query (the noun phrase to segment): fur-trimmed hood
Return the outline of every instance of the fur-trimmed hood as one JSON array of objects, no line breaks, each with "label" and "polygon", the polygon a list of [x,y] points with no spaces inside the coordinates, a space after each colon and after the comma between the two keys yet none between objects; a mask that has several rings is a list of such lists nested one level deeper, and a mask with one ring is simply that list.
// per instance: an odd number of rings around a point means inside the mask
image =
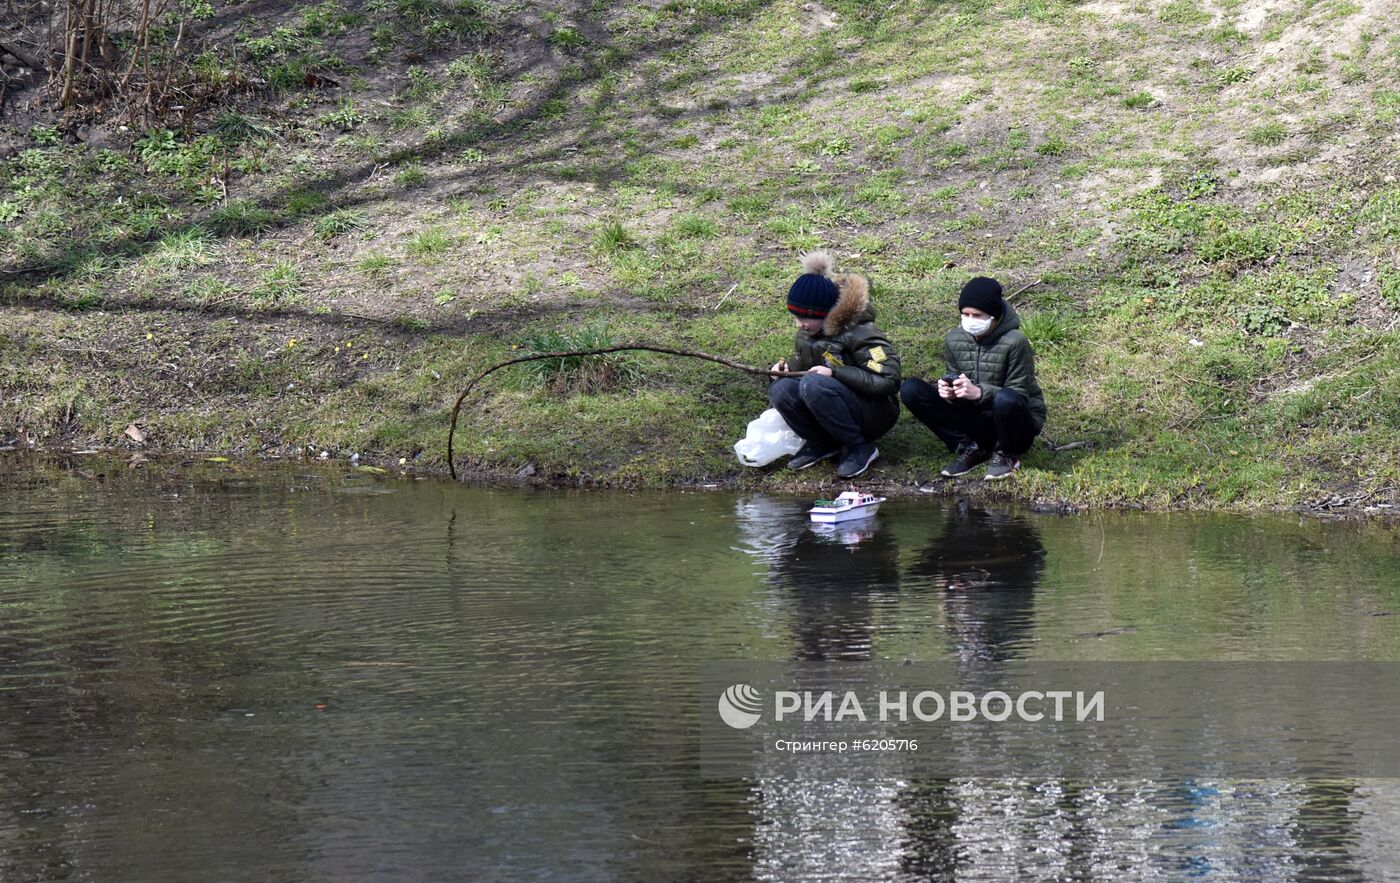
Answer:
[{"label": "fur-trimmed hood", "polygon": [[874,320],[875,312],[869,298],[869,283],[866,278],[857,274],[845,273],[834,278],[839,290],[838,300],[824,321],[823,332],[825,336],[832,337],[856,325]]},{"label": "fur-trimmed hood", "polygon": [[836,284],[839,292],[837,301],[825,318],[823,325],[823,336],[833,337],[863,322],[873,321],[876,315],[869,299],[869,281],[859,274],[847,273],[832,275],[833,260],[829,253],[822,251],[815,251],[802,255],[801,264],[804,273],[824,276]]}]

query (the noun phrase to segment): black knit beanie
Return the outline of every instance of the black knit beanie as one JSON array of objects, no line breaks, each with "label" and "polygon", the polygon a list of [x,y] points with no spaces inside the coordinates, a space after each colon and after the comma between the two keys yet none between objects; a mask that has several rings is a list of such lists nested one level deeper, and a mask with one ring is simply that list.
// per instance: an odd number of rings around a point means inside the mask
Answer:
[{"label": "black knit beanie", "polygon": [[974,277],[962,287],[958,303],[958,310],[969,307],[977,309],[995,318],[1001,318],[1005,315],[1006,304],[1003,298],[1003,289],[1000,283],[994,279],[986,277]]},{"label": "black knit beanie", "polygon": [[814,273],[804,273],[798,277],[789,290],[787,298],[787,309],[796,316],[804,318],[824,318],[832,309],[838,300],[839,292],[837,285],[826,275]]}]

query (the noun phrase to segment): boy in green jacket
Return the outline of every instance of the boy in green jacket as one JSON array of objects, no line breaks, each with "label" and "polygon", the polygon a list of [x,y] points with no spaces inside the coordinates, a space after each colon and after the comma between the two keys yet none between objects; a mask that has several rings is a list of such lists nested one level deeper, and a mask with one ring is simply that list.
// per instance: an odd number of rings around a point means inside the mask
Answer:
[{"label": "boy in green jacket", "polygon": [[976,277],[964,285],[959,295],[960,327],[949,331],[945,339],[945,358],[949,372],[934,385],[914,377],[901,384],[900,396],[906,407],[958,456],[940,472],[944,477],[962,476],[987,461],[987,481],[1010,477],[1020,466],[1020,459],[1042,429],[1046,416],[1045,402],[1035,375],[1032,347],[1020,328],[1019,315],[1003,298],[1002,285],[992,278]]},{"label": "boy in green jacket", "polygon": [[805,377],[776,379],[769,388],[770,401],[805,444],[788,462],[789,468],[804,469],[824,461],[838,459],[837,476],[846,480],[863,474],[880,454],[873,442],[894,427],[899,411],[900,360],[885,333],[875,325],[867,279],[852,273],[831,276],[831,259],[825,252],[814,252],[803,257],[803,272],[789,290],[787,305],[797,328],[794,355],[773,365],[775,371],[806,371]]}]

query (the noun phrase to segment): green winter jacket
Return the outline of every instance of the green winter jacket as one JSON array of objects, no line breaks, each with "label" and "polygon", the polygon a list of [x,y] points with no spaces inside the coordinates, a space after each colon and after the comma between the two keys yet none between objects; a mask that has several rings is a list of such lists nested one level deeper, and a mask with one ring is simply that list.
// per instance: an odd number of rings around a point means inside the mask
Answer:
[{"label": "green winter jacket", "polygon": [[1020,327],[1020,318],[1009,302],[1003,317],[979,341],[960,327],[950,330],[945,339],[945,360],[951,372],[964,374],[982,390],[982,397],[971,403],[980,409],[990,409],[996,393],[1003,387],[1017,390],[1027,397],[1037,430],[1043,427],[1047,412],[1043,395],[1035,375],[1032,347]]},{"label": "green winter jacket", "polygon": [[891,419],[898,416],[901,373],[899,357],[885,334],[874,324],[875,312],[870,302],[868,281],[859,275],[844,274],[835,278],[840,293],[837,302],[826,318],[821,335],[813,336],[801,330],[797,331],[794,355],[787,360],[791,371],[803,371],[820,364],[830,368],[834,377],[872,403],[876,414]]}]

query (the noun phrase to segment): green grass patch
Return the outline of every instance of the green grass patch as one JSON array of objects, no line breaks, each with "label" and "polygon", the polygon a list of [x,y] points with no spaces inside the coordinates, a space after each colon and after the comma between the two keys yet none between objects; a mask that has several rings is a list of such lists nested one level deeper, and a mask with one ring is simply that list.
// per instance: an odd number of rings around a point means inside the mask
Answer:
[{"label": "green grass patch", "polygon": [[409,242],[407,246],[407,252],[413,256],[424,257],[440,255],[450,249],[454,241],[454,237],[450,232],[439,227],[430,227],[416,234]]},{"label": "green grass patch", "polygon": [[[532,384],[544,387],[556,395],[595,394],[619,388],[632,388],[642,382],[643,374],[635,356],[625,351],[591,356],[578,355],[539,360],[523,363],[520,369]],[[541,331],[526,338],[522,347],[526,355],[569,352],[605,348],[617,343],[604,326],[589,326]]]},{"label": "green grass patch", "polygon": [[326,238],[331,238],[355,231],[364,229],[369,226],[370,221],[368,212],[362,209],[351,208],[333,211],[317,219],[313,225],[314,231],[319,235]]},{"label": "green grass patch", "polygon": [[306,285],[301,270],[291,261],[279,260],[258,275],[256,284],[251,292],[254,302],[263,306],[286,306],[299,302],[305,293]]},{"label": "green grass patch", "polygon": [[262,234],[272,230],[276,224],[275,216],[271,212],[249,200],[230,200],[217,208],[209,215],[208,223],[211,230],[221,235],[248,236]]},{"label": "green grass patch", "polygon": [[1261,146],[1273,146],[1283,143],[1288,137],[1287,129],[1283,123],[1278,121],[1270,121],[1250,127],[1247,138],[1250,143]]},{"label": "green grass patch", "polygon": [[689,214],[678,217],[673,223],[673,229],[678,236],[688,239],[707,239],[714,238],[718,232],[718,226],[713,219],[702,215]]},{"label": "green grass patch", "polygon": [[594,238],[594,245],[597,250],[605,254],[614,254],[638,248],[639,244],[633,235],[618,221],[610,221],[602,224],[597,228]]},{"label": "green grass patch", "polygon": [[1211,19],[1211,15],[1191,0],[1173,0],[1163,6],[1158,13],[1158,17],[1161,21],[1173,24],[1189,26],[1197,26],[1207,24]]}]

